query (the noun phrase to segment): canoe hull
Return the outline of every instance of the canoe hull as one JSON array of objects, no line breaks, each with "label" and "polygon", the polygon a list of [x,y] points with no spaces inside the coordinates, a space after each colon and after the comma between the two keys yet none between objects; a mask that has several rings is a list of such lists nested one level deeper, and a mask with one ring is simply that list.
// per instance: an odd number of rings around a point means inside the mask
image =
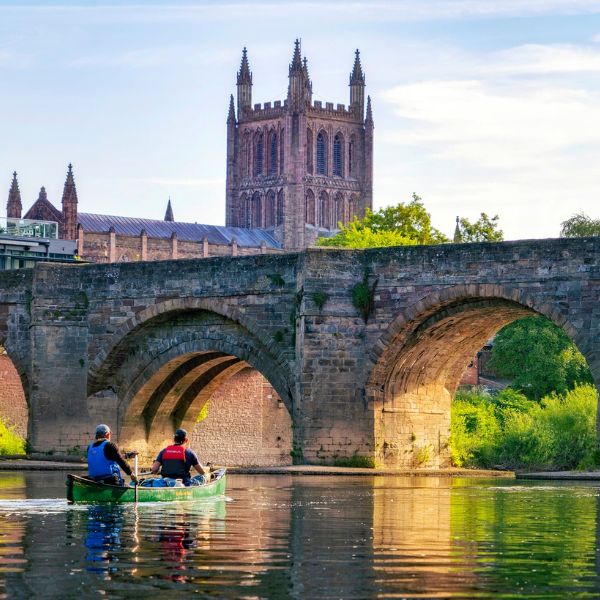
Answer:
[{"label": "canoe hull", "polygon": [[[69,474],[66,481],[67,489],[67,500],[72,503],[132,503],[136,501],[134,488],[109,485],[98,483],[76,475]],[[157,502],[194,501],[224,495],[226,487],[226,470],[222,469],[217,472],[215,477],[210,483],[200,486],[153,488],[137,487],[137,502]]]}]

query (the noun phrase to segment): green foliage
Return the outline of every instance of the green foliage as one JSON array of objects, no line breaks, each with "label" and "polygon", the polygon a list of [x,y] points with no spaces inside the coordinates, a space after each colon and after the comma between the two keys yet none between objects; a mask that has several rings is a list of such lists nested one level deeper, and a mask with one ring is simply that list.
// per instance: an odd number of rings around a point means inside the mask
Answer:
[{"label": "green foliage", "polygon": [[314,293],[312,297],[315,304],[319,310],[322,310],[328,298],[329,297],[327,293],[322,291],[318,291]]},{"label": "green foliage", "polygon": [[14,429],[6,424],[0,419],[0,455],[20,455],[26,453],[26,443],[24,439],[15,433]]},{"label": "green foliage", "polygon": [[356,455],[351,456],[353,457],[347,458],[338,458],[334,460],[334,466],[344,467],[363,468],[375,468],[376,466],[375,460],[371,457]]},{"label": "green foliage", "polygon": [[453,463],[458,466],[485,467],[498,467],[514,469],[543,469],[548,470],[591,469],[598,465],[599,460],[596,437],[596,413],[598,400],[597,389],[591,385],[583,385],[560,395],[553,394],[545,397],[540,403],[530,402],[512,391],[504,394],[504,398],[494,397],[482,392],[472,392],[468,394],[456,394],[452,414],[450,446]]},{"label": "green foliage", "polygon": [[377,279],[369,286],[369,273],[367,269],[365,269],[362,282],[356,284],[352,289],[352,302],[354,307],[359,310],[366,324],[369,316],[372,312],[374,307],[374,301],[375,291],[378,281]]},{"label": "green foliage", "polygon": [[196,423],[199,423],[206,419],[208,415],[209,401],[207,401],[203,406],[196,419]]},{"label": "green foliage", "polygon": [[592,383],[593,379],[585,359],[562,330],[545,317],[538,315],[518,320],[504,327],[495,338],[489,367],[501,376],[512,380],[512,386],[533,400],[539,400],[544,396],[553,392],[563,394],[577,385]]},{"label": "green foliage", "polygon": [[570,218],[563,222],[562,221],[560,236],[569,238],[580,237],[600,236],[600,219],[592,219],[582,212],[574,215]]},{"label": "green foliage", "polygon": [[457,225],[458,230],[455,234],[455,241],[466,243],[490,241],[491,242],[501,241],[504,239],[503,235],[503,231],[498,229],[498,223],[499,219],[498,214],[491,218],[485,213],[480,213],[479,219],[472,224],[467,218],[460,218]]},{"label": "green foliage", "polygon": [[337,235],[330,238],[319,238],[316,245],[334,247],[367,248],[425,244],[437,244],[450,241],[441,232],[431,226],[431,218],[424,206],[420,197],[413,193],[413,200],[408,203],[401,203],[381,209],[376,212],[367,209],[365,217],[360,220],[356,218],[341,229]]},{"label": "green foliage", "polygon": [[273,337],[274,341],[278,343],[281,343],[284,339],[285,332],[282,330],[278,330],[274,332]]}]

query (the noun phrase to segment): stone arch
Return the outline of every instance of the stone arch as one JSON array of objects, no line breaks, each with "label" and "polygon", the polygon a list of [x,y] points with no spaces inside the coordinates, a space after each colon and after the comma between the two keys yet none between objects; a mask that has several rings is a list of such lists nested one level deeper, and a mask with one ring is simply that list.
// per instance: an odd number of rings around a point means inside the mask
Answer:
[{"label": "stone arch", "polygon": [[245,227],[247,223],[248,216],[247,215],[247,206],[248,202],[247,198],[247,194],[243,191],[239,199],[237,210],[237,226],[241,227]]},{"label": "stone arch", "polygon": [[29,389],[28,378],[24,367],[16,356],[3,345],[4,341],[0,338],[0,418],[9,428],[13,428],[16,433],[23,438],[28,438],[28,431],[31,427],[29,416]]},{"label": "stone arch", "polygon": [[263,217],[263,196],[259,191],[255,191],[252,196],[248,200],[248,206],[247,210],[248,220],[248,228],[260,228],[264,226]]},{"label": "stone arch", "polygon": [[312,225],[317,225],[316,214],[316,208],[315,197],[314,192],[310,189],[306,190],[305,203],[305,223]]},{"label": "stone arch", "polygon": [[[524,290],[489,284],[473,284],[448,287],[418,299],[396,317],[371,348],[367,362],[365,391],[368,404],[374,411],[375,441],[379,460],[390,466],[447,466],[449,462],[448,443],[451,401],[466,366],[479,349],[501,328],[514,320],[537,313],[544,315],[564,329],[585,356],[586,341],[556,305],[539,300]],[[416,449],[428,447],[431,454],[430,461],[425,465],[415,464]]]},{"label": "stone arch", "polygon": [[244,368],[252,367],[262,374],[275,390],[291,416],[292,412],[292,377],[289,367],[271,343],[266,344],[239,322],[214,311],[201,309],[179,310],[173,308],[161,312],[149,313],[136,324],[131,322],[120,329],[126,334],[107,351],[100,351],[105,357],[101,363],[98,357],[89,376],[90,386],[89,393],[104,389],[114,389],[119,399],[117,415],[119,438],[121,442],[147,448],[150,453],[167,440],[175,428],[182,426],[193,429],[197,415],[218,387]]}]

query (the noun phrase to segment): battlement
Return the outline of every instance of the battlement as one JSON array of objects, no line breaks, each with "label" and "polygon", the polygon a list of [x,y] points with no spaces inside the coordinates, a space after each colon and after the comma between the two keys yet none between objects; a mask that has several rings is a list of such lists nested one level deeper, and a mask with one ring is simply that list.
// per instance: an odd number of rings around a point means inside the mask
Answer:
[{"label": "battlement", "polygon": [[259,120],[271,118],[276,118],[282,116],[285,112],[287,108],[287,101],[282,101],[278,100],[272,103],[267,101],[263,104],[259,103],[254,104],[253,108],[247,108],[245,109],[241,120]]},{"label": "battlement", "polygon": [[322,115],[322,116],[343,118],[348,119],[357,119],[356,111],[354,106],[348,106],[338,103],[335,107],[333,102],[326,102],[324,107],[322,101],[316,101],[309,107],[309,113],[313,116]]}]

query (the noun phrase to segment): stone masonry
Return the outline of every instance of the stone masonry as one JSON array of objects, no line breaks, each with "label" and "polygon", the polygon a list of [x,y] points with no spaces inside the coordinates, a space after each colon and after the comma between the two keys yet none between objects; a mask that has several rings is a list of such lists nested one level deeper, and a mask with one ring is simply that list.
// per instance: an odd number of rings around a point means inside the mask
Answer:
[{"label": "stone masonry", "polygon": [[[273,387],[290,417],[295,460],[316,463],[360,456],[391,466],[445,466],[448,462],[448,436],[451,399],[464,370],[478,350],[502,325],[535,312],[543,314],[565,330],[586,358],[596,381],[600,383],[600,238],[588,238],[355,250],[313,249],[298,253],[226,258],[99,265],[37,265],[35,269],[0,273],[0,340],[21,378],[29,408],[29,439],[35,450],[65,449],[86,444],[104,406],[123,446],[137,446],[150,455],[180,425],[193,430],[198,414],[217,389],[250,366],[260,372]],[[352,302],[358,290],[367,303]]]}]

